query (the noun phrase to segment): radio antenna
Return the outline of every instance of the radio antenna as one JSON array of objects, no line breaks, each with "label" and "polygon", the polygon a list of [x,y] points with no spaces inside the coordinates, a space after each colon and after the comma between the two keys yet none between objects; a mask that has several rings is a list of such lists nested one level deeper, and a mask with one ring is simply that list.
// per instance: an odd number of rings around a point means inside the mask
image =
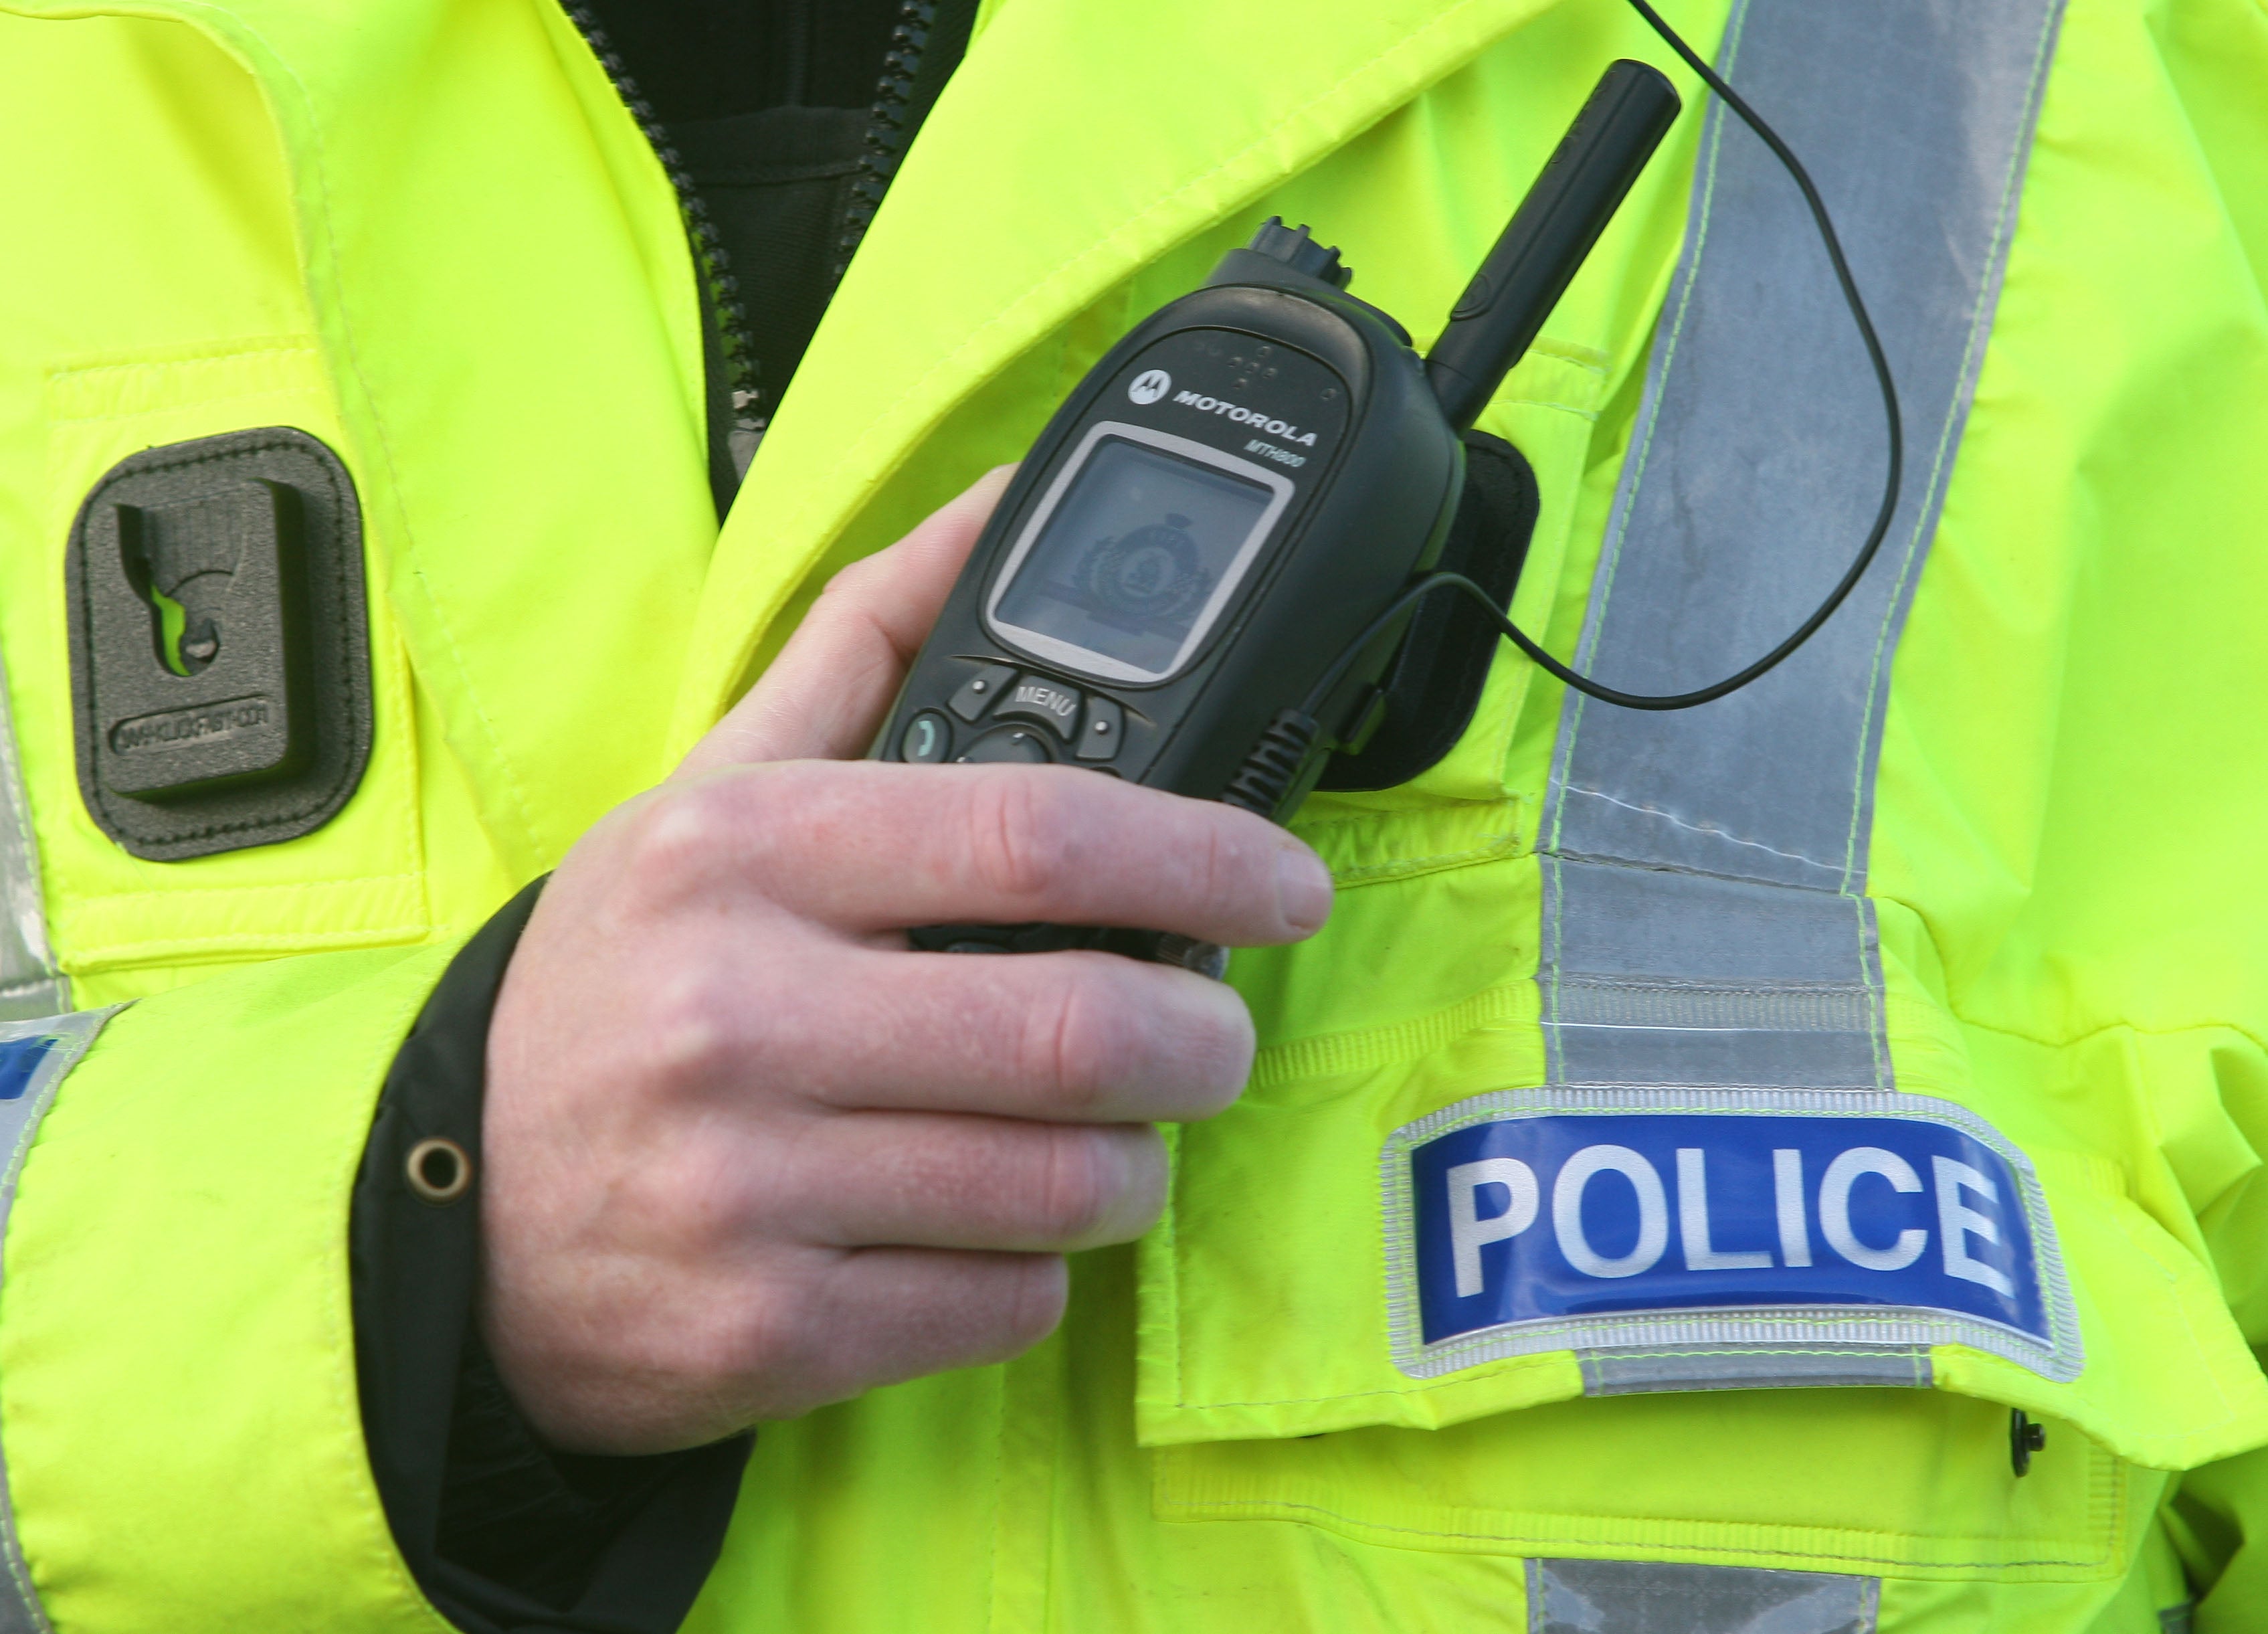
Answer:
[{"label": "radio antenna", "polygon": [[1626,59],[1615,62],[1600,81],[1452,311],[1447,325],[1425,361],[1428,380],[1448,420],[1461,432],[1469,429],[1509,370],[1525,352],[1681,109],[1680,99],[1667,77],[1646,63]]}]

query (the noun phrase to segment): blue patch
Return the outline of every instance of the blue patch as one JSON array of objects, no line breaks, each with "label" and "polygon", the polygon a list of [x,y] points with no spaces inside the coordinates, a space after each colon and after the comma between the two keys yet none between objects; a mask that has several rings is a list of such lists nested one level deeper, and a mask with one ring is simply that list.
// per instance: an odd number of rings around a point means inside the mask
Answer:
[{"label": "blue patch", "polygon": [[[1696,1092],[1534,1092],[1484,1098],[1401,1130],[1387,1150],[1390,1248],[1398,1252],[1396,1360],[1448,1351],[1422,1373],[1523,1351],[1635,1343],[1642,1335],[1740,1344],[1825,1338],[1838,1322],[1873,1343],[1976,1343],[2056,1374],[2076,1344],[2044,1201],[2022,1156],[1969,1113],[1917,1096],[1848,1095],[1829,1112],[1818,1096],[1743,1093],[1734,1110],[1695,1109]],[[1478,1347],[1469,1335],[1534,1339]]]},{"label": "blue patch", "polygon": [[40,1036],[0,1041],[0,1102],[18,1100],[27,1090],[36,1071],[55,1041],[50,1037]]}]

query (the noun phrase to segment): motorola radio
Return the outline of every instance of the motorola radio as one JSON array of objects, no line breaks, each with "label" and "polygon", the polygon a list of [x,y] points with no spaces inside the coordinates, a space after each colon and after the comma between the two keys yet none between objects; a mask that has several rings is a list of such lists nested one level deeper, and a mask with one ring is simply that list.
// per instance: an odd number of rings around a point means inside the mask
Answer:
[{"label": "motorola radio", "polygon": [[[1644,0],[1632,9],[1775,157],[1801,194],[1880,390],[1887,430],[1883,489],[1870,530],[1838,581],[1791,634],[1756,660],[1709,685],[1665,695],[1630,693],[1571,669],[1511,621],[1501,593],[1437,564],[1465,487],[1466,436],[1506,372],[1525,351],[1680,110],[1674,87],[1653,68],[1626,59],[1609,67],[1450,313],[1438,342],[1422,361],[1393,317],[1352,297],[1337,254],[1271,217],[1248,247],[1227,254],[1203,287],[1157,311],[1105,355],[1053,416],[986,526],[871,754],[911,762],[1066,762],[1286,821],[1336,753],[1359,756],[1390,700],[1382,683],[1419,601],[1445,588],[1472,599],[1493,628],[1555,680],[1606,704],[1649,711],[1694,709],[1752,683],[1798,651],[1840,607],[1878,556],[1899,504],[1904,442],[1893,372],[1816,186],[1784,139]],[[1222,950],[1158,932],[1033,924],[932,926],[909,934],[917,948],[990,952],[1096,946],[1220,974]]]},{"label": "motorola radio", "polygon": [[[872,756],[914,763],[1064,763],[1287,820],[1335,751],[1360,747],[1384,700],[1380,682],[1407,623],[1411,585],[1434,564],[1462,495],[1465,431],[1536,332],[1676,114],[1677,94],[1653,68],[1624,60],[1609,70],[1454,308],[1437,346],[1422,360],[1395,319],[1351,296],[1337,253],[1272,218],[1198,289],[1152,313],[1102,357],[1051,418],[991,517],[906,681]],[[916,946],[977,952],[1097,946],[1208,968],[1219,951],[1156,933],[1043,925],[965,926],[915,931]]]}]

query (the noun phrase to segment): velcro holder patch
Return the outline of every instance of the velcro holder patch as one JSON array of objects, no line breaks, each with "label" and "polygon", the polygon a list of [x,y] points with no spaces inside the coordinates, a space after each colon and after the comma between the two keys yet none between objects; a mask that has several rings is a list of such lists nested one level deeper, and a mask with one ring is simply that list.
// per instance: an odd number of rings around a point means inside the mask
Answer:
[{"label": "velcro holder patch", "polygon": [[1491,1359],[1565,1349],[1583,1353],[1652,1346],[1698,1346],[1723,1355],[1875,1347],[1895,1351],[1952,1342],[1994,1353],[2052,1380],[2075,1377],[2081,1359],[2075,1316],[2043,1194],[2028,1159],[1983,1120],[1953,1103],[1902,1093],[1557,1089],[1499,1093],[1463,1102],[1395,1131],[1382,1153],[1393,1359],[1405,1373],[1427,1378]]}]

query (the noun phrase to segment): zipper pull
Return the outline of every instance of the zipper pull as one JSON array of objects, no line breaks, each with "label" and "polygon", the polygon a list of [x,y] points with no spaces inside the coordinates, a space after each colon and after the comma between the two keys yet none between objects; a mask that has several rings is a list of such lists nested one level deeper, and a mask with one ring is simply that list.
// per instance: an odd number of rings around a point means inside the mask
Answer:
[{"label": "zipper pull", "polygon": [[759,393],[747,388],[736,388],[732,394],[734,421],[727,438],[728,453],[733,466],[736,482],[744,480],[769,424],[768,417],[761,413]]}]

